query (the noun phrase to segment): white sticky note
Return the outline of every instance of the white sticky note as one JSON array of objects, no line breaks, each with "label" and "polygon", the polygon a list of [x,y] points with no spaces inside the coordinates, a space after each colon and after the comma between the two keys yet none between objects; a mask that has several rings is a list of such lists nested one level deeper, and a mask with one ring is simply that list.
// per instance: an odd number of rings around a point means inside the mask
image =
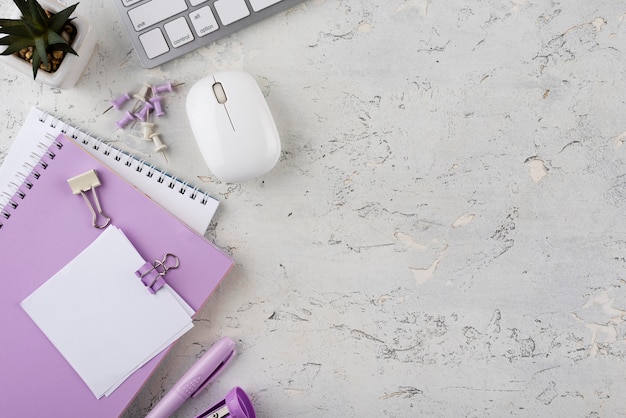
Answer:
[{"label": "white sticky note", "polygon": [[168,286],[152,295],[135,275],[135,271],[145,262],[124,234],[114,226],[103,231],[100,236],[73,260],[24,300],[21,304],[23,308],[85,382],[97,398],[108,395],[136,370],[185,333],[192,327],[191,308]]}]

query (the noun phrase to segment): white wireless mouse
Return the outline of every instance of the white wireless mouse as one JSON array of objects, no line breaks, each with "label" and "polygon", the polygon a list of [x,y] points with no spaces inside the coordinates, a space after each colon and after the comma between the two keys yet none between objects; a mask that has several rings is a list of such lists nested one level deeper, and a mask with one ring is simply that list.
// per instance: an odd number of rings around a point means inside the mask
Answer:
[{"label": "white wireless mouse", "polygon": [[240,71],[219,72],[199,80],[191,87],[187,96],[186,109],[191,128],[205,162],[215,177],[226,183],[244,182],[264,174],[273,168],[279,159],[281,148],[279,135],[265,98],[254,78],[246,72]]}]

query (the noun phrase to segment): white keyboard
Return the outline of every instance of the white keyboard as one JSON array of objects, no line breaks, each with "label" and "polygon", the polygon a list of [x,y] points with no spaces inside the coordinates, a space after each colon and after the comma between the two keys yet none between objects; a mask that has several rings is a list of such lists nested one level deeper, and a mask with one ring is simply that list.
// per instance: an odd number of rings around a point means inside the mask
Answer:
[{"label": "white keyboard", "polygon": [[272,15],[296,5],[305,0],[113,0],[126,27],[141,63],[146,68],[152,68],[199,48]]}]

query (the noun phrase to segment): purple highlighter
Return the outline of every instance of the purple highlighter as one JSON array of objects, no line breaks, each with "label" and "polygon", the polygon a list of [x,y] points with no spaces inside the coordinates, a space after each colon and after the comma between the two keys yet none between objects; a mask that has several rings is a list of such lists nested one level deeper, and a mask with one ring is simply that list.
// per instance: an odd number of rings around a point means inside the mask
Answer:
[{"label": "purple highlighter", "polygon": [[225,367],[234,357],[236,352],[234,341],[227,337],[223,337],[214,344],[181,378],[172,388],[150,412],[145,418],[166,418],[171,416],[184,402],[200,393]]}]

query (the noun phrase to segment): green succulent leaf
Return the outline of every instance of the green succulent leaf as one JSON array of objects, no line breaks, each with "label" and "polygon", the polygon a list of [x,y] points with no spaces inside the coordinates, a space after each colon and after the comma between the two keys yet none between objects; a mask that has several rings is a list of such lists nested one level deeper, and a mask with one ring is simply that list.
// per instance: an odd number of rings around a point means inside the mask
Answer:
[{"label": "green succulent leaf", "polygon": [[28,28],[27,26],[21,25],[23,26],[4,27],[0,28],[0,33],[17,36],[21,38],[32,38],[32,36],[31,32]]},{"label": "green succulent leaf", "polygon": [[0,44],[5,45],[10,45],[0,54],[5,55],[10,55],[15,53],[23,49],[28,47],[33,46],[32,40],[28,39],[19,39],[14,41],[9,44],[2,42],[5,38],[0,39]]},{"label": "green succulent leaf", "polygon": [[32,61],[33,74],[33,78],[35,79],[38,71],[41,64],[41,59],[38,54],[33,54]]},{"label": "green succulent leaf", "polygon": [[0,39],[0,45],[9,45],[14,42],[20,39],[20,38],[17,37],[12,35],[8,35],[1,38]]},{"label": "green succulent leaf", "polygon": [[66,43],[62,43],[64,44],[54,44],[50,45],[50,49],[53,50],[57,50],[72,54],[78,56],[77,52],[69,45]]},{"label": "green succulent leaf", "polygon": [[23,24],[22,20],[20,19],[0,19],[0,25],[1,27],[5,27],[22,26]]},{"label": "green succulent leaf", "polygon": [[49,62],[47,58],[46,44],[43,38],[36,38],[35,41],[35,54],[33,55],[38,55],[41,59],[44,65],[44,66],[48,66]]},{"label": "green succulent leaf", "polygon": [[38,0],[13,0],[21,13],[21,19],[0,19],[0,35],[6,35],[0,39],[0,44],[7,47],[0,54],[9,55],[28,47],[33,47],[32,61],[33,69],[33,74],[35,78],[41,63],[47,68],[50,64],[47,55],[49,51],[56,50],[78,55],[62,36],[63,29],[68,21],[72,20],[71,16],[78,5],[77,3],[49,16],[45,9],[39,4]]},{"label": "green succulent leaf", "polygon": [[23,17],[27,18],[31,18],[30,11],[27,2],[27,0],[14,0],[14,2],[20,11]]},{"label": "green succulent leaf", "polygon": [[4,19],[0,19],[0,33],[12,35],[19,35],[22,37],[27,37],[30,33],[28,28],[25,23],[20,20]]},{"label": "green succulent leaf", "polygon": [[28,3],[29,8],[32,19],[35,23],[43,28],[45,28],[48,24],[49,19],[44,9],[40,6],[38,2],[34,0],[29,0]]},{"label": "green succulent leaf", "polygon": [[23,19],[24,28],[26,29],[31,37],[39,36],[44,33],[44,31],[42,27],[35,24],[34,22]]},{"label": "green succulent leaf", "polygon": [[58,33],[62,30],[65,24],[78,5],[80,3],[77,3],[57,13],[51,18],[49,24],[49,28]]},{"label": "green succulent leaf", "polygon": [[47,33],[47,43],[48,45],[59,44],[67,44],[67,42],[62,36],[57,33],[53,31],[49,30]]}]

